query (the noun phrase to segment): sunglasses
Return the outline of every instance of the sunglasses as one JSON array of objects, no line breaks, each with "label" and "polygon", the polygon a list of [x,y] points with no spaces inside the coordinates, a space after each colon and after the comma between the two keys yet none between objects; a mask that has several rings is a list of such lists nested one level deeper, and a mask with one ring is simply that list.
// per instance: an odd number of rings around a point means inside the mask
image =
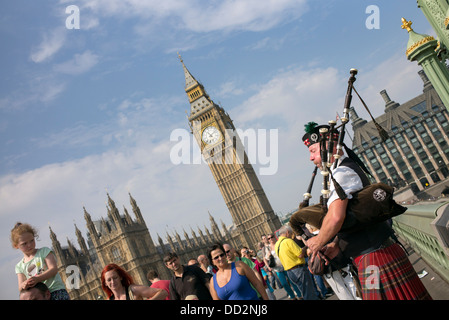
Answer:
[{"label": "sunglasses", "polygon": [[267,240],[273,239],[275,238],[271,236],[266,238],[269,239]]},{"label": "sunglasses", "polygon": [[225,253],[223,253],[219,254],[219,255],[212,258],[214,260],[218,260],[216,259],[221,258],[225,256]]}]

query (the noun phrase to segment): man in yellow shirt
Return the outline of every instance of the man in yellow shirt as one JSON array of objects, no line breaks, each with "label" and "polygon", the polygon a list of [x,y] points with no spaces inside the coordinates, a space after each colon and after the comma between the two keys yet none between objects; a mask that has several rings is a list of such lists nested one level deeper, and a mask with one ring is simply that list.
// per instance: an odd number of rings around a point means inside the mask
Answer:
[{"label": "man in yellow shirt", "polygon": [[280,235],[278,240],[275,245],[275,250],[291,282],[298,286],[302,293],[304,300],[317,300],[319,299],[316,293],[312,278],[307,269],[303,251],[293,239],[294,234],[292,230],[289,226],[282,226],[279,231]]}]

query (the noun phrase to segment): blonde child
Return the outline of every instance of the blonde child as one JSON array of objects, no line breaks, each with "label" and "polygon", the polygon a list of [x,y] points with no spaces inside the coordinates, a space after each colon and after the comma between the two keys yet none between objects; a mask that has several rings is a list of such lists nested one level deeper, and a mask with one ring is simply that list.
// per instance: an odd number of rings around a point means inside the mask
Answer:
[{"label": "blonde child", "polygon": [[11,241],[13,247],[22,251],[24,256],[16,266],[15,271],[18,277],[18,282],[19,292],[34,286],[40,282],[44,283],[49,289],[51,294],[51,300],[70,300],[69,296],[64,284],[59,274],[55,257],[51,249],[44,247],[37,249],[35,239],[38,237],[37,232],[31,225],[18,222],[11,231]]}]

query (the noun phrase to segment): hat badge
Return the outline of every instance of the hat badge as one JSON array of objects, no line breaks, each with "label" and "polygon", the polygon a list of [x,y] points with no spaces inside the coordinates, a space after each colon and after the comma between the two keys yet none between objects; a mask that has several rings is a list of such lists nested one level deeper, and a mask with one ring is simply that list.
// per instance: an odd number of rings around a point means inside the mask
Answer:
[{"label": "hat badge", "polygon": [[375,190],[374,189],[373,196],[374,200],[378,201],[379,202],[384,201],[386,198],[386,194],[385,190],[379,188]]}]

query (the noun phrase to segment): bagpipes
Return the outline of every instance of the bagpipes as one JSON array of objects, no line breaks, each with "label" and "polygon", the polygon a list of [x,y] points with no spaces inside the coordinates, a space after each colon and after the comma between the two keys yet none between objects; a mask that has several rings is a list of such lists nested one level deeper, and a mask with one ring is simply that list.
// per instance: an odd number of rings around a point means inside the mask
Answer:
[{"label": "bagpipes", "polygon": [[[321,173],[323,177],[323,188],[321,192],[320,203],[309,206],[309,201],[313,184],[317,170],[315,166],[307,191],[304,195],[304,199],[300,204],[298,209],[290,218],[290,225],[295,233],[306,240],[310,237],[304,225],[308,224],[319,230],[328,209],[327,202],[330,193],[329,184],[330,178],[340,199],[346,199],[347,195],[332,175],[331,169],[332,163],[336,169],[344,147],[347,154],[366,174],[371,175],[369,171],[355,153],[344,144],[345,127],[349,120],[349,110],[352,99],[352,91],[354,90],[371,117],[384,143],[388,138],[388,134],[374,119],[365,103],[353,86],[356,79],[357,69],[351,69],[345,100],[343,115],[340,126],[336,127],[336,121],[330,120],[328,126],[311,127],[311,123],[306,125],[306,132],[310,132],[314,129],[319,129],[319,137],[315,137],[311,134],[312,143],[320,143],[321,167]],[[352,194],[352,198],[348,202],[346,218],[339,232],[352,232],[363,229],[367,226],[390,219],[405,212],[407,208],[399,205],[393,199],[394,188],[384,183],[374,183],[366,186],[362,189]],[[334,154],[334,144],[337,140],[336,152]],[[303,138],[307,143],[309,139]]]}]

